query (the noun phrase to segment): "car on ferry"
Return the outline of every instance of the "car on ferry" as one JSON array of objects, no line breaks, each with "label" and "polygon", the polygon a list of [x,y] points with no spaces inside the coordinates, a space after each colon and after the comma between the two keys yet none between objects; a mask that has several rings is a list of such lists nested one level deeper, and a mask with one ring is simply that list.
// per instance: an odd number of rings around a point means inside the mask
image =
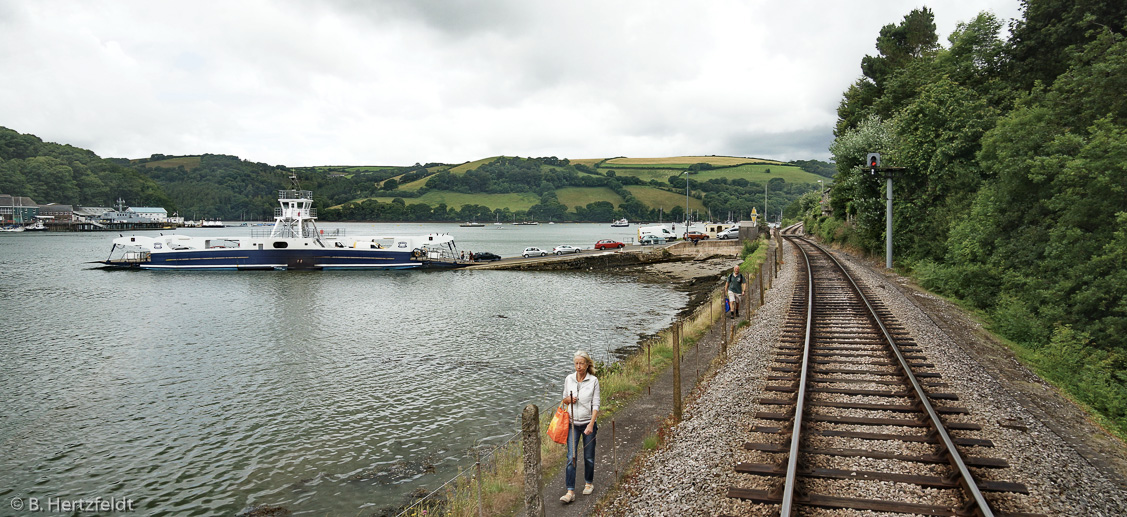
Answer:
[{"label": "car on ferry", "polygon": [[602,250],[614,248],[620,249],[626,245],[621,242],[609,239],[604,239],[597,242],[593,247],[597,250]]},{"label": "car on ferry", "polygon": [[534,256],[540,256],[542,257],[547,255],[547,252],[539,248],[535,247],[527,247],[522,253],[522,257],[527,258]]},{"label": "car on ferry", "polygon": [[553,251],[556,255],[561,255],[565,253],[578,253],[582,250],[577,247],[569,245],[561,245],[554,248]]},{"label": "car on ferry", "polygon": [[665,238],[655,234],[647,234],[640,239],[639,243],[642,245],[650,245],[665,244],[666,240]]},{"label": "car on ferry", "polygon": [[491,261],[498,261],[502,259],[499,255],[489,252],[478,252],[473,254],[473,260],[478,262]]},{"label": "car on ferry", "polygon": [[707,234],[697,231],[689,231],[684,233],[684,239],[693,241],[706,240],[710,238]]}]

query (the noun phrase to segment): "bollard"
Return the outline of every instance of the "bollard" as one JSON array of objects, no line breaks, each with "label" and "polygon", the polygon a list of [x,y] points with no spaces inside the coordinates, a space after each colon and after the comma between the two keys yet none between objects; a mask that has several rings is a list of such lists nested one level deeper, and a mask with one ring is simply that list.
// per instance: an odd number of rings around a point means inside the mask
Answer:
[{"label": "bollard", "polygon": [[528,404],[522,414],[522,433],[524,480],[524,492],[525,512],[528,517],[545,517],[544,501],[541,495],[542,472],[541,461],[541,450],[539,428],[539,416],[538,407],[533,404]]},{"label": "bollard", "polygon": [[675,331],[675,338],[673,341],[673,351],[674,355],[673,366],[673,398],[674,422],[680,423],[682,417],[681,400],[681,386],[680,363],[680,341],[679,336]]}]

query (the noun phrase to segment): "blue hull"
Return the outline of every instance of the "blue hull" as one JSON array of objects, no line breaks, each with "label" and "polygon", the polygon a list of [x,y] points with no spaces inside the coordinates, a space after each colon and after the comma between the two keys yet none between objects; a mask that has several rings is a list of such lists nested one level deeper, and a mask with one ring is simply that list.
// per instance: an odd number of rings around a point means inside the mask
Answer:
[{"label": "blue hull", "polygon": [[411,252],[389,250],[337,248],[318,248],[314,249],[265,249],[261,250],[235,249],[222,249],[157,253],[151,253],[148,262],[133,262],[107,261],[106,265],[114,267],[171,270],[376,270],[399,269],[448,268],[462,267],[462,264],[442,261],[435,261],[413,256]]}]

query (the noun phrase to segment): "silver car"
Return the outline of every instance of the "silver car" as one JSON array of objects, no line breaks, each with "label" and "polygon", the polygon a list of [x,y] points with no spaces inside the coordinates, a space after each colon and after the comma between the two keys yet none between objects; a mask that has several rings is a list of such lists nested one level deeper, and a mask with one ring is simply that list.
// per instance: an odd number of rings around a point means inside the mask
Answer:
[{"label": "silver car", "polygon": [[533,256],[540,256],[542,257],[547,255],[547,252],[536,247],[527,247],[522,253],[522,257],[527,258]]},{"label": "silver car", "polygon": [[739,238],[739,227],[732,227],[717,233],[717,238],[720,239]]},{"label": "silver car", "polygon": [[553,251],[556,255],[561,255],[565,253],[578,253],[582,250],[580,248],[568,245],[561,245],[554,248]]}]

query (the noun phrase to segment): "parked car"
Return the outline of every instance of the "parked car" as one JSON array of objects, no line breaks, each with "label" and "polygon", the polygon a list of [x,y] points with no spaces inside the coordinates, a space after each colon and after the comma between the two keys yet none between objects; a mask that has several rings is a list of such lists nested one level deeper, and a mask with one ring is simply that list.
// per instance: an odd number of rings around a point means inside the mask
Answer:
[{"label": "parked car", "polygon": [[706,240],[710,238],[707,234],[697,231],[689,231],[685,233],[683,238],[686,240],[691,240],[693,241]]},{"label": "parked car", "polygon": [[717,233],[717,238],[720,239],[739,238],[739,227],[731,227]]},{"label": "parked car", "polygon": [[665,238],[658,235],[652,234],[648,234],[644,236],[639,241],[641,245],[648,245],[665,244],[666,242]]},{"label": "parked car", "polygon": [[496,261],[501,260],[500,256],[490,252],[478,252],[474,254],[474,261]]},{"label": "parked car", "polygon": [[597,250],[601,250],[613,248],[622,248],[626,245],[624,243],[608,239],[604,239],[597,242],[594,247]]},{"label": "parked car", "polygon": [[527,258],[533,256],[540,256],[542,257],[547,255],[547,252],[536,247],[527,247],[522,253],[522,257]]},{"label": "parked car", "polygon": [[568,245],[561,245],[554,248],[553,251],[556,255],[561,255],[565,253],[578,253],[582,250],[580,248]]}]

